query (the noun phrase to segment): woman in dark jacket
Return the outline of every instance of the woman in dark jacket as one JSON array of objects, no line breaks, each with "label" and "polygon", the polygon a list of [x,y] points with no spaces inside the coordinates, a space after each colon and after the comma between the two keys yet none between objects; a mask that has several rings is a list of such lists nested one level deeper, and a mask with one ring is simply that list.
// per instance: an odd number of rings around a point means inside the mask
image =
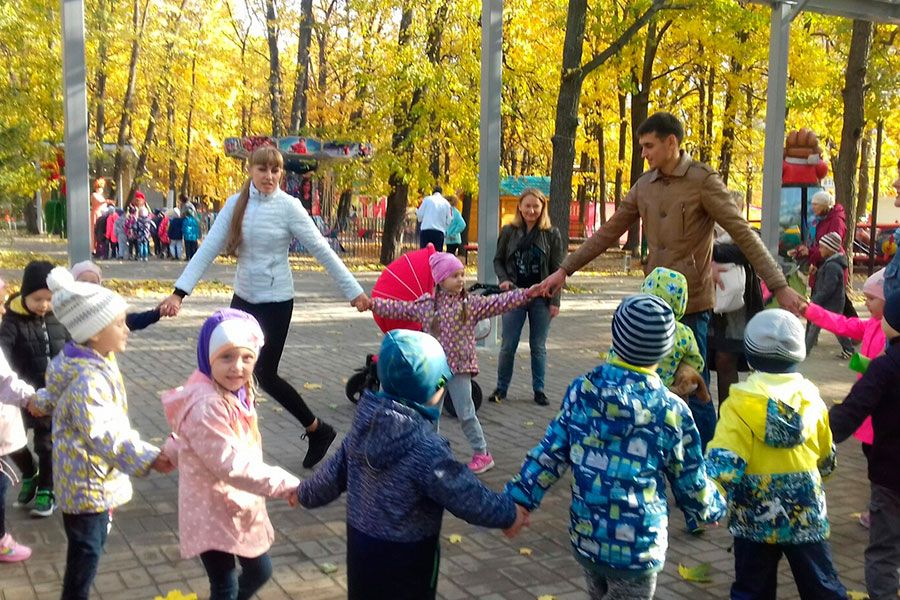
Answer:
[{"label": "woman in dark jacket", "polygon": [[743,344],[744,330],[748,321],[758,312],[763,309],[763,296],[759,277],[736,243],[732,242],[726,235],[724,239],[717,240],[713,247],[713,261],[718,264],[734,263],[743,267],[745,275],[745,285],[743,298],[744,306],[736,310],[721,314],[713,313],[709,328],[708,341],[708,367],[717,372],[717,383],[718,397],[720,405],[728,397],[730,386],[739,381],[739,371],[745,372],[749,370],[744,352]]},{"label": "woman in dark jacket", "polygon": [[[499,236],[497,250],[493,263],[501,288],[507,290],[515,287],[526,288],[540,282],[559,268],[565,255],[560,232],[550,223],[547,200],[539,190],[531,188],[523,191],[519,198],[516,216],[511,224],[503,227]],[[549,404],[544,390],[546,363],[546,342],[551,319],[558,315],[561,295],[557,294],[551,298],[536,298],[524,306],[506,313],[502,317],[502,341],[498,367],[497,386],[489,398],[494,403],[505,399],[512,375],[515,356],[524,322],[528,319],[534,401],[543,406]]]}]

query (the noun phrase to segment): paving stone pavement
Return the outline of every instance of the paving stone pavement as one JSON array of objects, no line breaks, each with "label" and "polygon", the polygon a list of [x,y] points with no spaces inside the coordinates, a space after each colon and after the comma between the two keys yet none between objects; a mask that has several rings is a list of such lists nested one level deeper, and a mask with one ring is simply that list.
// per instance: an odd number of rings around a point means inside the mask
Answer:
[{"label": "paving stone pavement", "polygon": [[[533,526],[512,542],[497,532],[471,526],[448,514],[444,520],[439,598],[445,599],[515,600],[551,595],[558,600],[587,598],[582,571],[572,557],[567,533],[569,492],[567,476],[554,487],[532,519]],[[380,335],[369,314],[358,314],[339,298],[328,277],[321,273],[295,273],[297,290],[294,322],[281,365],[281,374],[298,387],[318,416],[347,432],[355,410],[342,391],[346,380],[379,345]],[[181,560],[178,548],[177,509],[177,475],[134,479],[135,498],[117,511],[92,597],[102,600],[145,600],[175,589],[208,597],[208,583],[199,560]],[[271,582],[258,594],[261,599],[299,598],[310,600],[346,597],[344,502],[340,500],[322,510],[290,509],[285,502],[270,501],[268,507],[277,534],[271,553],[275,569]],[[169,432],[159,404],[159,392],[182,384],[195,366],[195,340],[201,321],[216,308],[227,305],[227,295],[187,298],[180,316],[131,335],[127,351],[118,358],[127,384],[132,424],[148,439],[159,444]],[[611,313],[621,297],[638,289],[637,277],[598,278],[576,276],[574,282],[588,293],[565,296],[562,314],[553,323],[548,343],[548,395],[557,403],[570,380],[597,365],[599,352],[609,346]],[[683,519],[676,508],[670,521],[668,562],[659,577],[657,599],[709,600],[727,598],[733,575],[732,540],[725,526],[694,538],[683,531]],[[501,405],[486,405],[478,412],[497,467],[482,476],[486,484],[498,490],[519,467],[525,452],[539,440],[555,409],[535,405],[531,400],[527,344],[521,344],[509,399]],[[65,560],[65,539],[60,516],[35,521],[13,506],[14,487],[7,498],[7,529],[35,551],[28,562],[0,566],[0,596],[3,600],[58,599]],[[840,447],[839,468],[827,483],[834,556],[842,579],[849,589],[863,590],[863,554],[868,535],[856,522],[854,514],[865,508],[868,492],[865,464],[858,443],[851,440]],[[300,426],[273,401],[266,401],[259,409],[266,459],[303,476],[301,462],[306,446],[299,438]],[[823,334],[819,347],[802,367],[829,402],[843,397],[854,378],[845,365],[834,357],[839,349],[832,335]],[[122,277],[173,279],[181,268],[172,262],[139,264],[105,263],[107,273]],[[494,387],[497,362],[496,349],[479,349],[481,374],[478,378],[486,396]],[[445,417],[440,424],[460,460],[468,460],[467,443],[454,420]],[[710,562],[712,583],[686,582],[678,576],[678,564],[694,565]],[[799,598],[785,560],[781,562],[779,599]],[[135,309],[150,308],[160,299],[132,298]],[[216,278],[228,282],[233,267],[215,266]],[[364,273],[359,279],[368,290],[377,275]],[[336,572],[325,574],[322,568],[328,563],[338,566]],[[18,277],[0,265],[0,277]],[[450,534],[460,534],[461,542],[449,543]]]}]

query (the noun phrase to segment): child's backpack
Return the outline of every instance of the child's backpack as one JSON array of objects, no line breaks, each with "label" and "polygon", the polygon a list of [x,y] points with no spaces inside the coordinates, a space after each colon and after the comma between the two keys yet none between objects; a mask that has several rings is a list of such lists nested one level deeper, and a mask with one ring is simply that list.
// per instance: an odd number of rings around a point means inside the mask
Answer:
[{"label": "child's backpack", "polygon": [[130,241],[135,241],[139,239],[138,230],[137,218],[133,215],[129,214],[125,220],[125,228],[126,238]]}]

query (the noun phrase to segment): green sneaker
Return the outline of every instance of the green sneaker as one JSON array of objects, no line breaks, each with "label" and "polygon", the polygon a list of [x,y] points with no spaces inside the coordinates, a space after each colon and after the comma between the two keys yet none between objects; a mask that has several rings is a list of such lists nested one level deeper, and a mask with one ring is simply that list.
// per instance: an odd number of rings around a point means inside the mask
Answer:
[{"label": "green sneaker", "polygon": [[34,476],[27,478],[23,478],[21,481],[21,488],[17,497],[15,504],[16,507],[26,507],[35,497],[37,489],[37,483],[38,473],[36,472]]},{"label": "green sneaker", "polygon": [[36,495],[34,506],[30,512],[30,516],[42,518],[51,516],[56,508],[55,498],[52,490],[46,489],[38,489]]}]

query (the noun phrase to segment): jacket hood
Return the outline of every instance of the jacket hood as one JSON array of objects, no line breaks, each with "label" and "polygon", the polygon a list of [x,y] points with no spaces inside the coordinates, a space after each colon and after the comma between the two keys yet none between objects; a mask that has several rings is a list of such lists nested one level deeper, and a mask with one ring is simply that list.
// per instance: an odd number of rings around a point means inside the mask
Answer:
[{"label": "jacket hood", "polygon": [[844,207],[840,203],[835,203],[835,204],[825,217],[821,221],[832,220],[846,220],[846,215]]},{"label": "jacket hood", "polygon": [[351,438],[358,440],[357,451],[364,455],[360,458],[375,469],[383,469],[395,464],[410,452],[423,437],[433,430],[431,424],[415,410],[399,403],[384,395],[365,392],[357,406],[357,414],[352,426]]},{"label": "jacket hood", "polygon": [[682,273],[663,267],[655,267],[646,278],[641,287],[641,292],[655,296],[666,302],[672,310],[676,321],[680,321],[685,313],[688,301],[688,285],[686,277]]},{"label": "jacket hood", "polygon": [[799,373],[787,373],[779,374],[755,372],[744,382],[732,385],[728,401],[738,403],[735,408],[757,437],[764,440],[767,445],[776,448],[791,448],[801,444],[814,435],[816,426],[820,413],[816,408],[820,405],[824,408],[816,387]]},{"label": "jacket hood", "polygon": [[[99,370],[106,371],[110,365],[116,365],[114,354],[106,358],[87,346],[79,344],[73,341],[68,341],[59,355],[50,362],[47,369],[48,392],[52,389],[62,392],[85,372],[89,370]],[[61,368],[62,359],[66,360],[66,368]],[[49,385],[52,380],[53,386]]]},{"label": "jacket hood", "polygon": [[847,258],[845,254],[841,253],[842,254],[834,254],[825,259],[822,264],[829,261],[838,263],[843,269],[848,268],[848,262]]},{"label": "jacket hood", "polygon": [[181,425],[192,409],[208,395],[220,393],[211,379],[196,369],[189,378],[185,385],[163,393],[161,398],[165,415],[173,431],[179,433]]},{"label": "jacket hood", "polygon": [[[603,425],[612,436],[629,437],[635,429],[646,427],[651,421],[649,414],[661,409],[667,395],[662,381],[655,371],[642,367],[632,366],[613,356],[607,363],[599,365],[594,371],[580,379],[580,392],[584,397],[597,394],[605,407],[593,407],[598,411],[602,410],[607,417]],[[633,381],[629,383],[622,383],[622,372],[631,372]],[[662,394],[648,393],[648,390],[661,390]]]},{"label": "jacket hood", "polygon": [[[6,305],[6,309],[21,317],[30,318],[40,318],[39,316],[28,309],[25,304],[22,296],[18,291],[8,299]],[[48,311],[46,315],[52,314],[52,311]]]}]

